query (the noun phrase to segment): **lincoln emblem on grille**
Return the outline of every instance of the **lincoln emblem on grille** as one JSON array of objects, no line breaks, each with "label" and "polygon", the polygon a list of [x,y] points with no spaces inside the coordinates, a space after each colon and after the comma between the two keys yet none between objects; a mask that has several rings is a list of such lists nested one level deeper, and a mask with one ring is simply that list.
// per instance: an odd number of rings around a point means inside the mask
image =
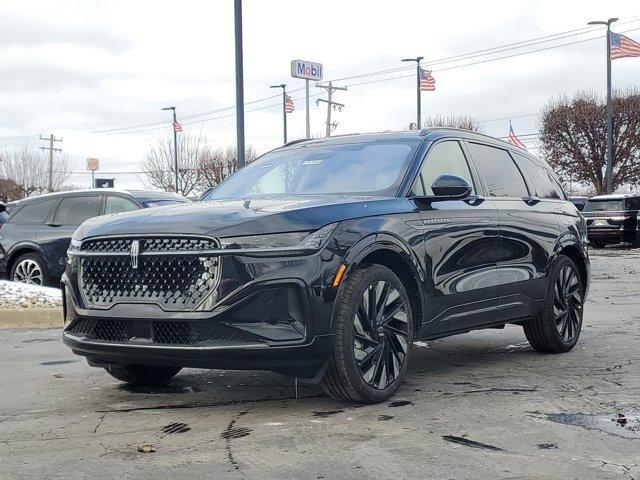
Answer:
[{"label": "lincoln emblem on grille", "polygon": [[133,240],[131,243],[130,254],[131,262],[131,266],[134,270],[138,268],[138,264],[140,248],[140,241],[138,240]]}]

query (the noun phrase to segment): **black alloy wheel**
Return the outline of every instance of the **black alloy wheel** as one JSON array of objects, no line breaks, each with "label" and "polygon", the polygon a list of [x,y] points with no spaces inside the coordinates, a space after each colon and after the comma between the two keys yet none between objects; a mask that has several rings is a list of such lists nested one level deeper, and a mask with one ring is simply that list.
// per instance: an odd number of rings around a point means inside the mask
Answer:
[{"label": "black alloy wheel", "polygon": [[385,281],[378,281],[369,286],[361,296],[360,302],[353,318],[353,344],[354,356],[359,370],[363,378],[368,385],[379,390],[384,390],[398,377],[406,360],[409,341],[407,306],[401,297],[397,289]]},{"label": "black alloy wheel", "polygon": [[563,255],[558,255],[547,273],[548,280],[546,297],[542,308],[536,317],[522,324],[528,341],[535,350],[545,353],[562,353],[571,350],[577,342],[581,332],[585,291],[578,267],[573,260]]},{"label": "black alloy wheel", "polygon": [[557,331],[566,343],[571,343],[575,336],[579,335],[582,319],[582,309],[583,305],[581,288],[578,277],[574,271],[570,266],[566,265],[560,271],[554,285],[554,294],[553,307]]},{"label": "black alloy wheel", "polygon": [[334,321],[335,329],[333,350],[322,383],[324,390],[332,397],[340,400],[370,403],[377,403],[388,400],[403,382],[410,356],[414,319],[411,303],[405,286],[392,270],[382,265],[363,265],[350,273],[340,286],[334,309]]}]

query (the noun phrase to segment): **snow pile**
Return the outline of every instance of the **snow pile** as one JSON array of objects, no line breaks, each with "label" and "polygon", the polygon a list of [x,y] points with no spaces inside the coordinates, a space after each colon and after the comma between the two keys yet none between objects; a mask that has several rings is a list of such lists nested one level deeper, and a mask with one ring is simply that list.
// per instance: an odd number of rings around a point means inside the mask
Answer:
[{"label": "snow pile", "polygon": [[4,280],[0,280],[0,308],[57,308],[61,306],[62,302],[62,294],[60,289],[12,282]]}]

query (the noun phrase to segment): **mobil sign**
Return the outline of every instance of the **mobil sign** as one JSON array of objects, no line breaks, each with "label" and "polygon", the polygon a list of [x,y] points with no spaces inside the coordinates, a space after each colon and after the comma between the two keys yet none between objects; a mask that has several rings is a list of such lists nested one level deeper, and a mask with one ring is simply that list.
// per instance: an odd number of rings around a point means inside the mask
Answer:
[{"label": "mobil sign", "polygon": [[318,81],[322,79],[323,73],[323,68],[322,64],[301,60],[292,60],[291,65],[291,73],[292,77]]}]

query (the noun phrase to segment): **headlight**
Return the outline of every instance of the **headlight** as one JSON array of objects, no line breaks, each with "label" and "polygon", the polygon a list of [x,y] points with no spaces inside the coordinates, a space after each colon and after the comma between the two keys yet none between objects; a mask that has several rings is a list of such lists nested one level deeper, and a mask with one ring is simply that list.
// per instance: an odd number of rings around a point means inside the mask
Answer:
[{"label": "headlight", "polygon": [[76,238],[72,238],[67,251],[67,256],[71,257],[74,253],[79,251],[82,241]]},{"label": "headlight", "polygon": [[338,223],[327,225],[313,232],[307,232],[309,231],[246,236],[224,238],[220,239],[221,245],[223,249],[269,249],[276,250],[281,248],[291,250],[297,247],[303,250],[311,249],[318,250],[330,236],[333,232]]}]

